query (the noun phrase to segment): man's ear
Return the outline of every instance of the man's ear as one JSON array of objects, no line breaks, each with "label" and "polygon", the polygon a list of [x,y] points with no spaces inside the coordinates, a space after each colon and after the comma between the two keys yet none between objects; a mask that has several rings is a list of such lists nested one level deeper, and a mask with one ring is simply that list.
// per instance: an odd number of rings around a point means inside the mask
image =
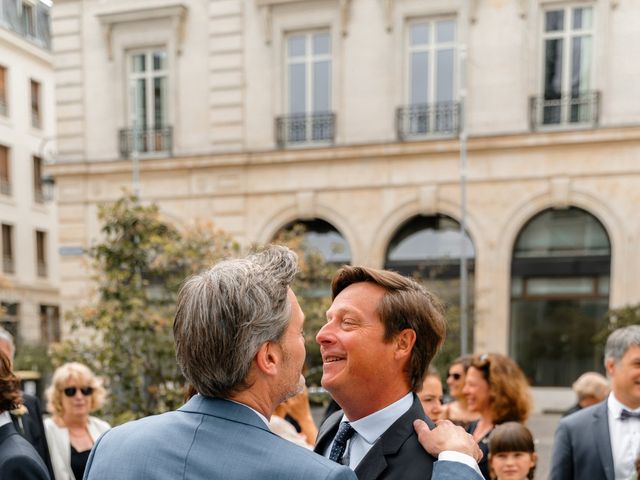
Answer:
[{"label": "man's ear", "polygon": [[607,358],[605,361],[605,368],[607,373],[610,377],[613,376],[615,369],[615,362],[613,358]]},{"label": "man's ear", "polygon": [[257,368],[266,375],[273,375],[277,374],[280,356],[280,350],[278,345],[273,342],[269,341],[262,344],[259,348],[254,358]]},{"label": "man's ear", "polygon": [[412,329],[405,329],[398,333],[395,337],[394,341],[396,346],[395,354],[396,358],[402,358],[408,356],[410,356],[416,341],[416,332]]}]

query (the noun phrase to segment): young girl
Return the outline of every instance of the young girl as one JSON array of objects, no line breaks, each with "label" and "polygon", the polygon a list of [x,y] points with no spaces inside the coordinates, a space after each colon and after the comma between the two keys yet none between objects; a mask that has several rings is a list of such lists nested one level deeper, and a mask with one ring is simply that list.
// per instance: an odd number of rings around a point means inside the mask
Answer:
[{"label": "young girl", "polygon": [[518,422],[506,422],[496,427],[489,437],[489,459],[490,475],[493,480],[533,480],[537,457],[535,452],[533,436],[527,428]]}]

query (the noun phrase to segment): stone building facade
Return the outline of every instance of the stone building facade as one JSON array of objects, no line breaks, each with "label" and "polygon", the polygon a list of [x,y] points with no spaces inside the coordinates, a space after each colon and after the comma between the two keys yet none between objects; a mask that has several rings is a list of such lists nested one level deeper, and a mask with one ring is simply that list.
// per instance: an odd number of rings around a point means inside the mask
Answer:
[{"label": "stone building facade", "polygon": [[[581,370],[601,368],[601,354],[589,341],[607,309],[639,302],[640,221],[634,212],[640,196],[640,68],[627,58],[640,33],[634,26],[640,15],[640,4],[632,0],[561,1],[373,0],[58,0],[53,9],[58,139],[57,163],[49,169],[56,179],[60,221],[61,287],[65,309],[85,299],[88,275],[81,252],[98,238],[97,204],[117,198],[131,184],[135,165],[139,165],[141,199],[158,202],[165,215],[179,223],[206,217],[236,236],[241,243],[268,242],[282,228],[298,220],[342,240],[347,261],[423,273],[455,303],[461,244],[469,261],[473,351],[498,351],[515,356],[535,385],[537,408],[571,401],[567,387]],[[462,177],[466,185],[466,235],[460,234]],[[466,140],[467,168],[461,169],[461,139]]]},{"label": "stone building facade", "polygon": [[49,5],[40,1],[20,0],[3,0],[0,5],[0,247],[2,254],[0,266],[0,302],[3,308],[0,317],[1,325],[14,334],[19,348],[23,344],[43,344],[60,339],[60,309],[57,246],[58,235],[55,205],[49,201],[47,185],[44,175],[45,163],[55,144],[55,111],[53,57],[51,51]]}]

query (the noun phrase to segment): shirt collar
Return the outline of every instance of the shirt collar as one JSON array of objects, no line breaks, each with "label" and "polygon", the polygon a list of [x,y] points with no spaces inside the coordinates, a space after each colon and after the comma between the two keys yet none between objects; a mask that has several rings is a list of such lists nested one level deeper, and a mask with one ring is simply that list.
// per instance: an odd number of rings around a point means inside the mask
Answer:
[{"label": "shirt collar", "polygon": [[[400,399],[384,408],[358,420],[349,423],[354,429],[367,443],[372,444],[401,416],[410,409],[413,403],[413,394],[410,392]],[[343,415],[341,422],[349,421],[347,417]]]},{"label": "shirt collar", "polygon": [[632,409],[626,406],[619,401],[615,396],[613,392],[611,392],[608,398],[607,402],[608,408],[612,413],[614,418],[620,418],[621,412],[624,409],[629,411],[633,413],[640,412],[640,408]]},{"label": "shirt collar", "polygon": [[247,408],[254,412],[265,424],[269,429],[269,420],[262,414],[256,410],[249,406],[243,403],[239,402],[230,399],[226,399],[229,401],[237,404]]},{"label": "shirt collar", "polygon": [[12,422],[10,415],[8,411],[7,411],[0,413],[0,427]]}]

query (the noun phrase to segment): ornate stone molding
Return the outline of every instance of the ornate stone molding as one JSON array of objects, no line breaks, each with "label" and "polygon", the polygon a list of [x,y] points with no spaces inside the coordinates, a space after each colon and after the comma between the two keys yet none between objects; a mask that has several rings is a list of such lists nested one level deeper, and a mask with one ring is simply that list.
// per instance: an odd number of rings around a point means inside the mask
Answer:
[{"label": "ornate stone molding", "polygon": [[113,30],[116,25],[150,20],[167,18],[172,20],[173,27],[176,31],[177,53],[181,54],[184,40],[186,19],[188,8],[182,4],[175,4],[160,7],[105,13],[97,15],[98,20],[103,26],[109,59],[113,59]]}]

